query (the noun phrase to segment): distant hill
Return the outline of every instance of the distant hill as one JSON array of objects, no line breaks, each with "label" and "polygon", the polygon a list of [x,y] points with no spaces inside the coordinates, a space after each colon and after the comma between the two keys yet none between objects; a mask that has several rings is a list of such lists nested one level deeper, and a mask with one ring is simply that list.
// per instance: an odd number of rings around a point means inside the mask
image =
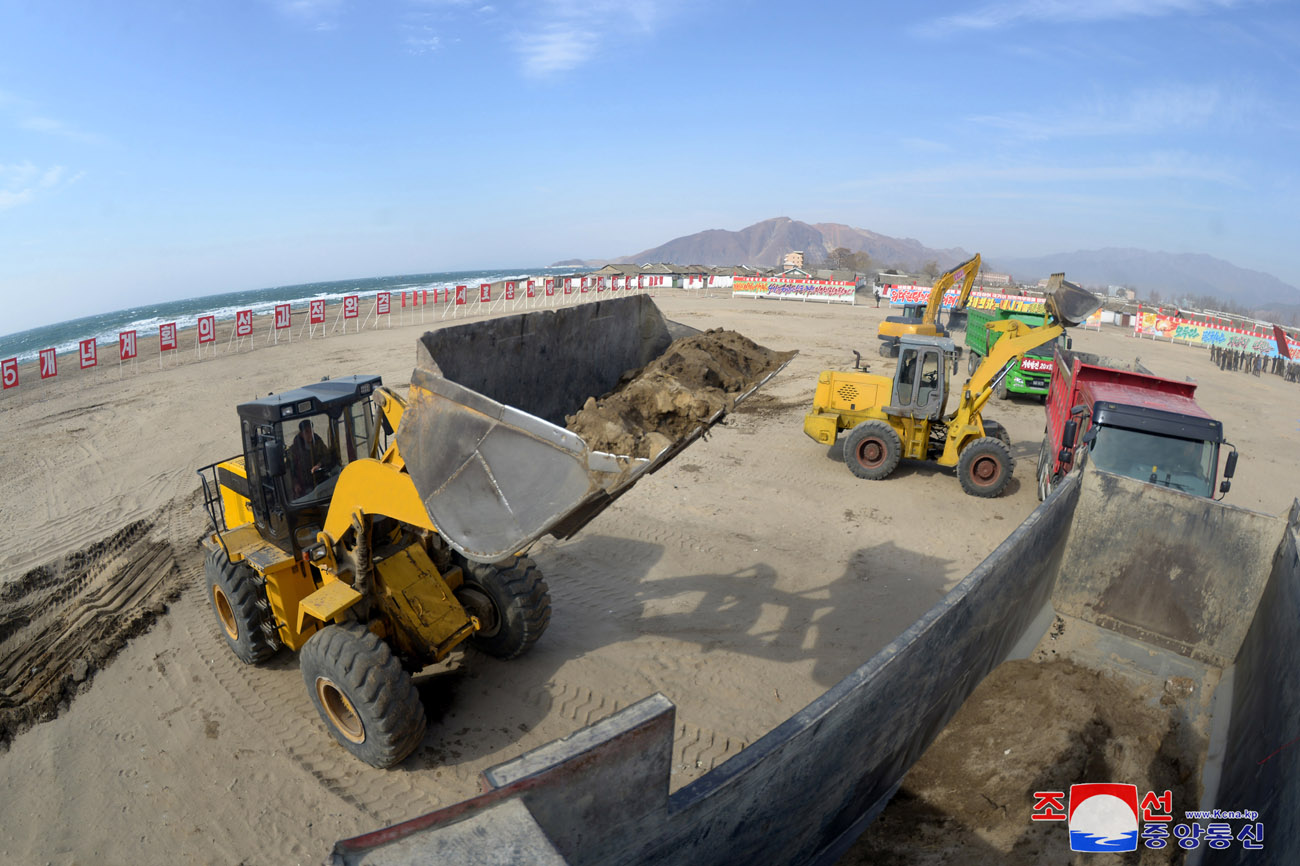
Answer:
[{"label": "distant hill", "polygon": [[554,266],[600,266],[607,263],[636,264],[659,262],[713,266],[743,265],[760,266],[780,266],[786,253],[798,250],[805,252],[805,261],[814,266],[831,250],[840,247],[866,252],[882,267],[898,267],[905,270],[916,270],[932,259],[945,269],[969,258],[970,254],[960,249],[931,250],[916,240],[894,238],[845,225],[826,223],[811,225],[784,216],[760,222],[738,231],[713,229],[678,238],[661,245],[632,255],[602,260],[567,260]]},{"label": "distant hill", "polygon": [[[1127,248],[1109,248],[1028,258],[998,257],[993,250],[981,250],[986,271],[1009,273],[1020,282],[1033,283],[1055,272],[1065,272],[1070,280],[1095,288],[1116,285],[1133,287],[1141,298],[1156,290],[1165,299],[1202,296],[1214,297],[1262,312],[1273,310],[1286,313],[1300,308],[1300,290],[1264,272],[1246,269],[1204,254],[1175,254]],[[877,266],[914,272],[932,260],[945,270],[971,257],[963,248],[933,249],[912,238],[896,238],[841,224],[829,223],[810,224],[780,216],[737,231],[714,229],[691,234],[629,256],[599,260],[567,260],[555,266],[600,266],[607,263],[636,263],[664,262],[673,264],[779,266],[786,253],[802,249],[807,263],[814,267],[830,251],[839,247],[869,254]]]},{"label": "distant hill", "polygon": [[1140,296],[1156,290],[1165,298],[1173,299],[1185,296],[1214,296],[1251,308],[1292,307],[1300,303],[1300,290],[1267,273],[1243,268],[1205,254],[1175,254],[1127,248],[1107,248],[1031,258],[996,258],[997,269],[1010,273],[1018,280],[1031,282],[1063,270],[1072,281],[1091,286],[1127,285],[1137,289]]}]

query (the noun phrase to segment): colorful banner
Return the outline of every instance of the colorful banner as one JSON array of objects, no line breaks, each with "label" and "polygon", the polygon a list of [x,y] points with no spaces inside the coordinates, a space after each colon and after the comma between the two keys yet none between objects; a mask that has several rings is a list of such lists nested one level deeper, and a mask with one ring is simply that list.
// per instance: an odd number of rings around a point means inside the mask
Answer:
[{"label": "colorful banner", "polygon": [[[1136,336],[1151,335],[1206,346],[1218,346],[1225,349],[1273,357],[1278,355],[1276,339],[1274,335],[1189,320],[1151,312],[1142,312],[1134,317],[1134,331]],[[1300,343],[1287,336],[1287,344],[1293,357],[1300,348]]]},{"label": "colorful banner", "polygon": [[738,277],[733,280],[732,297],[747,297],[783,300],[819,301],[854,304],[855,300],[856,286],[853,282],[786,278],[744,278]]},{"label": "colorful banner", "polygon": [[[1045,302],[1043,298],[976,292],[972,292],[968,299],[967,308],[984,310],[1003,309],[1015,312],[1045,314]],[[882,287],[883,296],[888,298],[891,305],[896,306],[923,304],[928,303],[931,287],[921,287],[909,285],[887,285]],[[959,290],[954,289],[945,292],[942,303],[942,309],[951,309],[956,303],[960,294]]]}]

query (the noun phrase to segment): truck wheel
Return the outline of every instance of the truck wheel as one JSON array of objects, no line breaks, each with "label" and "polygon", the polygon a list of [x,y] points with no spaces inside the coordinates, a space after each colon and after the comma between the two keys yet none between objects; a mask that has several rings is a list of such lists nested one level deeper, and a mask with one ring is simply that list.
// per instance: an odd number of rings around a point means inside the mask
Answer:
[{"label": "truck wheel", "polygon": [[551,616],[549,589],[543,576],[533,560],[520,556],[496,564],[466,563],[462,585],[455,590],[455,595],[468,612],[479,620],[481,627],[470,640],[471,645],[489,655],[503,659],[516,658],[531,648],[546,630]]},{"label": "truck wheel", "polygon": [[844,448],[845,463],[855,476],[869,480],[882,480],[895,470],[901,458],[901,442],[898,435],[887,422],[872,419],[863,422],[853,428],[845,439]]},{"label": "truck wheel", "polygon": [[971,495],[987,498],[998,497],[1004,490],[1012,476],[1011,457],[1006,445],[998,439],[986,436],[979,438],[968,444],[959,457],[957,471],[960,482],[965,492]]},{"label": "truck wheel", "polygon": [[995,389],[995,396],[1000,400],[1004,400],[1008,399],[1008,391],[1006,383],[1007,376],[1004,376],[998,383]]},{"label": "truck wheel", "polygon": [[262,663],[272,657],[280,647],[268,601],[252,568],[245,562],[232,563],[223,549],[219,547],[208,551],[205,560],[205,572],[208,597],[227,643],[235,655],[246,664]]},{"label": "truck wheel", "polygon": [[300,651],[300,667],[304,681],[316,709],[332,735],[342,746],[366,763],[378,768],[389,768],[411,753],[421,743],[426,727],[426,716],[410,675],[404,670],[387,645],[361,623],[329,624],[311,637]]},{"label": "truck wheel", "polygon": [[887,342],[882,342],[879,349],[881,357],[888,358],[893,358],[893,350],[891,345]]},{"label": "truck wheel", "polygon": [[969,354],[968,365],[968,375],[973,375],[978,368],[981,358],[973,351]]},{"label": "truck wheel", "polygon": [[1045,431],[1037,463],[1037,493],[1039,501],[1044,501],[1051,492],[1050,475],[1050,451],[1048,433]]}]

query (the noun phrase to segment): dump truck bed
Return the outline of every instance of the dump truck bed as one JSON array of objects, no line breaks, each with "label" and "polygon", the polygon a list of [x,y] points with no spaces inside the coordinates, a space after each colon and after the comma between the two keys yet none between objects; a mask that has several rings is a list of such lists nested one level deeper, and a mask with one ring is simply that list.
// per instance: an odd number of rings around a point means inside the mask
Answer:
[{"label": "dump truck bed", "polygon": [[552,310],[545,310],[454,326],[427,333],[420,339],[409,401],[397,433],[398,447],[427,511],[448,543],[471,560],[490,562],[507,557],[547,534],[568,538],[649,473],[662,467],[780,370],[790,358],[754,346],[770,362],[754,364],[752,377],[733,385],[721,407],[694,422],[650,458],[601,452],[563,425],[592,399],[611,393],[637,371],[661,357],[675,340],[700,334],[694,329],[667,321],[651,299],[640,295]]}]

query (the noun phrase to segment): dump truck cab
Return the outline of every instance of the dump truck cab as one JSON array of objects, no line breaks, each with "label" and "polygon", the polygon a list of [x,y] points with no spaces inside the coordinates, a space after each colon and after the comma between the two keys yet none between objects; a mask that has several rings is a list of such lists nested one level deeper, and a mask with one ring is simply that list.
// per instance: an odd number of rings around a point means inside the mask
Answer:
[{"label": "dump truck cab", "polygon": [[[243,453],[244,484],[252,519],[262,537],[295,559],[316,542],[316,535],[325,523],[335,486],[345,466],[368,455],[376,436],[376,420],[371,394],[383,384],[379,375],[353,375],[326,380],[238,405]],[[238,467],[227,462],[217,469],[222,480],[238,478]]]}]

